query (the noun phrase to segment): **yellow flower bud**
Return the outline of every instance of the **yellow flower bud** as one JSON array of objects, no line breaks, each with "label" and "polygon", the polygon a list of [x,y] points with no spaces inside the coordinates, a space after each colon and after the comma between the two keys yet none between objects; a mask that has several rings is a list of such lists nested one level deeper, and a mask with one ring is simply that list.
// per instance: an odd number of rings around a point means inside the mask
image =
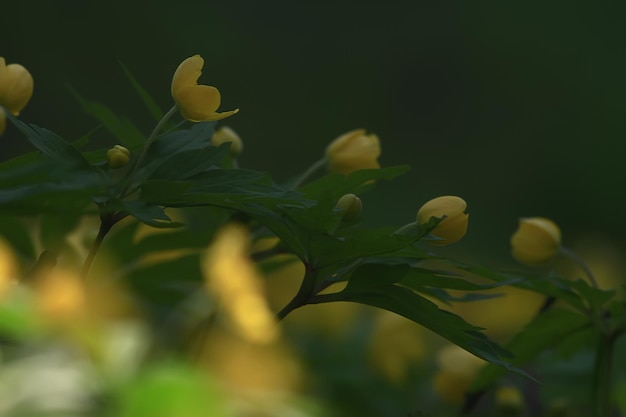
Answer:
[{"label": "yellow flower bud", "polygon": [[435,245],[445,245],[457,242],[466,234],[468,223],[468,214],[464,213],[467,206],[466,202],[462,198],[455,196],[442,196],[431,200],[424,204],[419,210],[417,214],[417,222],[419,226],[429,222],[432,217],[440,218],[446,216],[432,231],[431,234],[442,239],[429,242]]},{"label": "yellow flower bud", "polygon": [[125,166],[129,163],[130,159],[130,151],[126,148],[120,145],[116,145],[107,151],[107,159],[109,167],[115,169],[121,168]]},{"label": "yellow flower bud", "polygon": [[19,115],[20,111],[24,108],[32,96],[34,83],[31,74],[22,65],[16,64],[11,64],[7,65],[4,58],[0,56],[0,106],[4,107],[15,116]]},{"label": "yellow flower bud", "polygon": [[377,160],[381,153],[380,141],[376,134],[372,134],[366,135],[364,129],[358,129],[341,135],[329,144],[326,150],[326,157],[328,161],[328,167],[329,171],[342,173],[347,175],[354,171],[365,169],[379,169],[380,166]]},{"label": "yellow flower bud", "polygon": [[171,94],[183,117],[191,122],[212,121],[220,120],[230,116],[238,112],[238,109],[221,113],[216,112],[221,102],[221,96],[219,90],[213,86],[203,85],[198,85],[197,81],[202,73],[201,71],[204,65],[204,59],[199,55],[195,55],[184,60],[178,67],[174,74],[171,85]]},{"label": "yellow flower bud", "polygon": [[335,208],[343,211],[343,215],[342,220],[346,222],[351,222],[357,220],[361,213],[362,209],[362,202],[360,198],[354,194],[346,194],[339,199],[335,207]]},{"label": "yellow flower bud", "polygon": [[231,156],[234,157],[240,155],[243,149],[243,143],[240,137],[231,127],[224,126],[215,131],[211,139],[211,143],[216,147],[224,143],[229,142],[231,143],[230,152]]},{"label": "yellow flower bud", "polygon": [[520,415],[524,407],[524,400],[522,394],[518,388],[511,386],[499,387],[495,393],[495,397],[496,406],[501,413],[506,416],[516,416]]},{"label": "yellow flower bud", "polygon": [[557,225],[552,221],[546,218],[537,217],[531,218],[523,218],[519,220],[519,225],[517,231],[511,236],[512,255],[518,262],[529,265],[539,265],[544,264],[552,259],[559,250],[561,242],[561,232]]}]

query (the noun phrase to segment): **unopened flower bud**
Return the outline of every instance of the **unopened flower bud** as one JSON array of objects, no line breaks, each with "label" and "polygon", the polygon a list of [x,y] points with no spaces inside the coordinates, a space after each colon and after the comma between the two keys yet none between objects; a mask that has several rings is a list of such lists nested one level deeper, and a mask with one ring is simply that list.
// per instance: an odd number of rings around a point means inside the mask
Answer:
[{"label": "unopened flower bud", "polygon": [[129,163],[130,159],[130,151],[126,148],[120,145],[116,145],[107,151],[107,158],[108,166],[113,169],[121,168],[125,166]]},{"label": "unopened flower bud", "polygon": [[327,146],[326,153],[326,157],[328,161],[328,169],[332,172],[338,172],[347,175],[355,171],[365,169],[379,169],[380,165],[377,160],[381,152],[380,142],[378,137],[374,134],[367,135],[365,129],[357,129],[344,134],[340,136]]},{"label": "unopened flower bud", "polygon": [[511,238],[512,255],[518,262],[529,265],[539,265],[544,264],[551,260],[559,250],[561,243],[561,233],[559,227],[552,221],[546,218],[538,217],[520,219],[518,228]]},{"label": "unopened flower bud", "polygon": [[503,416],[520,416],[524,407],[524,402],[522,394],[518,388],[511,386],[507,386],[497,389],[496,394],[496,406]]},{"label": "unopened flower bud", "polygon": [[419,226],[428,223],[432,217],[440,218],[445,217],[431,232],[432,235],[441,239],[429,242],[435,245],[445,245],[457,242],[466,234],[468,223],[468,216],[465,212],[467,205],[465,201],[459,197],[455,196],[442,196],[431,200],[424,204],[419,210],[417,214],[417,222]]},{"label": "unopened flower bud", "polygon": [[342,221],[346,222],[350,222],[354,221],[358,219],[361,213],[362,209],[362,202],[360,198],[354,194],[346,194],[339,199],[335,207],[335,208],[343,211]]},{"label": "unopened flower bud", "polygon": [[231,157],[236,157],[242,153],[243,147],[243,143],[239,135],[231,128],[227,126],[223,126],[215,131],[211,139],[211,143],[215,146],[218,146],[224,143],[229,142],[231,143],[230,151]]},{"label": "unopened flower bud", "polygon": [[24,108],[32,96],[33,90],[33,78],[26,68],[19,64],[11,64],[7,65],[4,58],[0,56],[0,106],[4,107],[15,116],[19,115],[20,111]]}]

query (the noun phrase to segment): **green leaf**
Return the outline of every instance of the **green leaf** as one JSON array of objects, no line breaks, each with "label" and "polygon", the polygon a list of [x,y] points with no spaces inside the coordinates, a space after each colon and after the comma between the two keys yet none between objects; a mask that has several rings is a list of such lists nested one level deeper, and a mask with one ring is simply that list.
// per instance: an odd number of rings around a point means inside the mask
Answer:
[{"label": "green leaf", "polygon": [[[396,277],[387,277],[384,273],[384,267],[373,271],[365,266],[357,269],[349,281],[347,287],[339,293],[325,296],[333,301],[348,301],[361,303],[384,309],[393,312],[409,319],[427,328],[481,358],[518,374],[525,375],[524,372],[512,366],[500,357],[510,357],[511,354],[490,340],[482,333],[480,328],[473,326],[454,314],[440,309],[437,305],[407,288],[394,285]],[[320,300],[324,300],[324,296],[318,296]]]},{"label": "green leaf", "polygon": [[160,121],[163,117],[163,113],[152,97],[149,94],[138,82],[127,67],[121,62],[119,63],[125,74],[131,83],[133,87],[138,94],[142,100],[144,104],[156,122]]},{"label": "green leaf", "polygon": [[[161,206],[150,204],[140,200],[134,200],[132,201],[122,201],[118,203],[122,211],[128,212],[131,215],[143,223],[158,228],[175,228],[180,227],[183,225],[176,222],[172,222],[169,216],[167,216]],[[115,204],[110,207],[119,207]]]},{"label": "green leaf", "polygon": [[45,155],[57,162],[80,168],[90,169],[89,164],[79,151],[78,151],[70,144],[49,130],[32,125],[28,125],[8,113],[8,117],[35,147]]},{"label": "green leaf", "polygon": [[[586,317],[573,311],[559,308],[554,308],[542,312],[520,333],[513,338],[505,347],[514,354],[514,358],[512,363],[516,366],[521,366],[527,363],[546,350],[557,347],[560,343],[566,343],[571,337],[591,327]],[[492,385],[504,374],[503,370],[492,366],[486,366],[479,374],[473,384],[472,391],[479,391]]]},{"label": "green leaf", "polygon": [[599,311],[618,293],[614,290],[606,290],[594,287],[592,287],[587,281],[580,279],[568,281],[569,285],[573,289],[585,299],[594,310]]},{"label": "green leaf", "polygon": [[510,273],[493,271],[488,268],[477,266],[471,266],[453,261],[449,261],[457,267],[476,276],[493,280],[497,282],[511,282],[512,286],[532,291],[556,298],[565,302],[581,312],[587,312],[587,306],[580,294],[573,290],[570,280],[557,277],[534,276],[530,275],[525,276],[518,273]]},{"label": "green leaf", "polygon": [[150,179],[166,179],[171,180],[186,179],[209,169],[216,167],[220,160],[228,155],[229,147],[228,143],[218,147],[209,147],[201,149],[193,149],[175,153],[164,159],[160,165],[150,174]]},{"label": "green leaf", "polygon": [[119,117],[107,107],[95,101],[88,101],[84,99],[73,88],[67,87],[79,102],[85,111],[93,116],[103,124],[122,144],[128,148],[135,149],[139,148],[146,140],[145,136],[127,119]]}]

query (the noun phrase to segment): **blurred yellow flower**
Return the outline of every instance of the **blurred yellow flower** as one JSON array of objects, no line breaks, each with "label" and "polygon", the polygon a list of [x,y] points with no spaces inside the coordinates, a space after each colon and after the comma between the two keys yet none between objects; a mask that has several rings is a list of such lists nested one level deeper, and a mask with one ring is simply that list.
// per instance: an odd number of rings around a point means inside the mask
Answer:
[{"label": "blurred yellow flower", "polygon": [[241,154],[243,147],[243,143],[239,135],[231,128],[227,126],[223,126],[216,130],[212,136],[211,143],[216,147],[224,143],[231,142],[230,152],[231,156],[235,157]]},{"label": "blurred yellow flower", "polygon": [[450,403],[460,403],[463,399],[473,380],[481,368],[486,362],[461,348],[455,345],[447,345],[439,351],[436,359],[439,369],[434,377],[434,389],[441,398]]},{"label": "blurred yellow flower", "polygon": [[120,168],[125,166],[129,163],[130,159],[130,152],[127,148],[120,145],[116,145],[109,149],[106,154],[107,158],[108,166],[114,169]]},{"label": "blurred yellow flower", "polygon": [[5,57],[0,57],[0,135],[4,132],[6,125],[6,116],[5,109],[17,116],[26,105],[32,96],[34,83],[31,74],[21,64],[12,64],[6,65]]},{"label": "blurred yellow flower", "polygon": [[495,395],[496,396],[495,401],[497,407],[503,415],[510,416],[515,416],[520,415],[524,407],[524,399],[520,390],[513,386],[504,386],[497,389]]},{"label": "blurred yellow flower", "polygon": [[410,320],[391,312],[384,310],[378,310],[369,347],[369,357],[375,367],[391,381],[397,384],[404,383],[409,375],[410,366],[421,361],[424,357],[427,347],[419,326]]},{"label": "blurred yellow flower", "polygon": [[171,93],[174,100],[184,118],[192,122],[210,121],[214,121],[223,119],[237,113],[240,109],[219,113],[217,111],[221,102],[221,96],[219,90],[213,86],[203,85],[198,85],[197,81],[202,73],[202,69],[204,65],[204,59],[199,55],[195,55],[184,60],[178,67],[174,74],[171,85]]},{"label": "blurred yellow flower", "polygon": [[559,227],[552,221],[546,218],[538,217],[520,218],[518,228],[511,238],[512,255],[518,262],[529,265],[539,265],[544,264],[551,260],[559,250],[561,243],[561,233]]},{"label": "blurred yellow flower", "polygon": [[365,129],[357,129],[341,135],[328,145],[326,152],[326,156],[328,163],[328,169],[332,172],[338,172],[347,175],[355,171],[365,169],[379,169],[380,165],[377,160],[381,153],[381,150],[379,138],[374,134],[367,135]]},{"label": "blurred yellow flower", "polygon": [[442,239],[428,242],[437,245],[445,245],[457,242],[466,234],[468,223],[468,214],[464,213],[467,206],[466,202],[462,198],[455,196],[442,196],[431,200],[426,203],[418,210],[417,217],[418,226],[427,223],[433,217],[440,218],[446,216],[434,229],[431,234]]},{"label": "blurred yellow flower", "polygon": [[221,229],[216,236],[213,244],[208,248],[202,262],[202,268],[207,289],[211,295],[218,299],[235,329],[242,337],[251,342],[263,344],[270,343],[277,339],[279,332],[275,317],[269,307],[264,292],[262,279],[259,275],[253,262],[247,257],[249,242],[248,232],[243,227],[231,224]]}]

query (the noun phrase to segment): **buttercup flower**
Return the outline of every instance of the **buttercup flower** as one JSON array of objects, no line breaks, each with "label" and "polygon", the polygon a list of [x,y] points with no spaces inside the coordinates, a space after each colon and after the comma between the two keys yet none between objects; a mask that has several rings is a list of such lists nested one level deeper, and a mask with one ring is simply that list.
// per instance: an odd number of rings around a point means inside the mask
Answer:
[{"label": "buttercup flower", "polygon": [[468,223],[468,214],[464,213],[467,206],[466,202],[462,198],[455,196],[442,196],[431,200],[424,204],[419,210],[417,214],[417,221],[418,225],[422,225],[426,223],[433,217],[440,218],[446,216],[432,231],[431,234],[442,239],[429,242],[435,245],[445,245],[457,242],[466,234]]},{"label": "buttercup flower", "polygon": [[128,149],[120,145],[116,145],[107,151],[107,160],[109,167],[115,169],[120,168],[125,166],[129,163],[130,159],[130,153]]},{"label": "buttercup flower", "polygon": [[511,238],[512,255],[518,262],[529,265],[540,265],[546,263],[554,257],[560,248],[561,242],[561,233],[559,227],[552,221],[546,218],[538,217],[520,219],[518,228]]},{"label": "buttercup flower", "polygon": [[215,131],[211,139],[212,144],[216,147],[224,143],[229,142],[231,143],[230,154],[234,157],[240,155],[243,149],[243,143],[239,135],[231,128],[227,126],[224,126]]},{"label": "buttercup flower", "polygon": [[367,135],[365,129],[357,129],[344,134],[340,136],[330,143],[326,150],[326,157],[328,161],[328,169],[332,172],[339,172],[347,175],[354,171],[365,169],[379,169],[380,165],[377,160],[381,153],[381,150],[379,138],[374,134]]},{"label": "buttercup flower", "polygon": [[219,107],[221,100],[221,96],[218,89],[212,86],[204,85],[198,85],[197,81],[202,73],[202,69],[204,65],[204,59],[199,55],[195,55],[184,60],[178,67],[173,76],[171,87],[171,94],[183,117],[191,122],[214,121],[223,119],[237,113],[239,109],[220,113],[216,112]]},{"label": "buttercup flower", "polygon": [[354,194],[346,194],[341,197],[336,204],[336,208],[343,211],[343,215],[342,220],[346,222],[351,222],[355,220],[360,216],[362,209],[362,202],[360,198]]}]

